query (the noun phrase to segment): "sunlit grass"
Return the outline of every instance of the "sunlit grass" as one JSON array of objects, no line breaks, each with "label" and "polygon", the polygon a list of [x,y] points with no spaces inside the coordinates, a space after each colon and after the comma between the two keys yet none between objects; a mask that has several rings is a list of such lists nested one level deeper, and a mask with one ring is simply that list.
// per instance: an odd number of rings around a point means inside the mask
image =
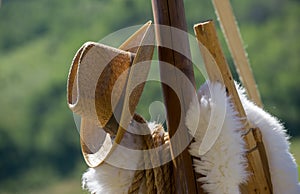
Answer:
[{"label": "sunlit grass", "polygon": [[88,194],[88,192],[82,189],[81,186],[81,177],[84,171],[88,168],[82,158],[78,163],[73,172],[68,175],[67,177],[58,179],[49,185],[45,187],[33,190],[27,193],[32,194],[42,194],[40,193],[47,194]]},{"label": "sunlit grass", "polygon": [[57,183],[46,188],[34,191],[28,194],[42,194],[40,193],[47,194],[55,194],[53,193],[60,194],[88,194],[88,192],[82,190],[81,185],[80,179],[76,178],[70,178],[72,179],[63,180]]}]

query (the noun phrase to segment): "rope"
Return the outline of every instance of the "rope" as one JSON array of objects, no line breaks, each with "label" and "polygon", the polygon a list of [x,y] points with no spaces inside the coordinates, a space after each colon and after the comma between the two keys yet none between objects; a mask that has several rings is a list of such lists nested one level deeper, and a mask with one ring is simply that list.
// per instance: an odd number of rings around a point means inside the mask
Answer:
[{"label": "rope", "polygon": [[[169,139],[168,134],[164,132],[163,127],[158,124],[152,135],[145,135],[144,138],[146,145],[144,150],[149,150],[144,153],[144,160],[145,170],[140,170],[136,171],[131,185],[128,190],[128,194],[135,194],[139,193],[139,189],[142,184],[145,176],[145,182],[146,190],[147,194],[167,194],[174,193],[175,189],[174,184],[174,180],[172,176],[171,165],[171,161],[163,165],[160,165],[162,161],[166,161],[167,157],[170,152],[168,145],[165,149],[157,151],[152,149],[160,146],[164,144],[169,144]],[[159,165],[156,167],[152,168],[153,165]]]},{"label": "rope", "polygon": [[[171,162],[168,162],[162,166],[162,169],[164,177],[165,187],[166,193],[173,193],[172,186],[175,186],[173,180],[174,180],[172,174],[171,167],[172,169]],[[162,144],[169,144],[169,137],[167,133],[164,133],[164,136],[162,140]],[[163,149],[164,154],[161,154],[162,158],[162,161],[166,161],[167,159],[167,154],[165,154],[166,152],[170,152],[171,151],[169,149],[165,149],[164,151]],[[167,146],[168,148],[170,147],[168,146]],[[172,153],[168,153],[170,154]]]},{"label": "rope", "polygon": [[[154,132],[154,136],[147,136],[145,137],[146,143],[147,144],[150,155],[150,160],[152,164],[160,164],[159,155],[158,152],[154,151],[151,150],[152,149],[156,147],[154,144],[159,142],[154,142],[155,139],[157,139],[157,133]],[[154,167],[153,169],[155,180],[154,178],[156,189],[157,189],[157,193],[163,194],[165,193],[164,188],[164,183],[162,170],[160,165],[158,167]]]},{"label": "rope", "polygon": [[135,173],[133,181],[131,185],[128,190],[128,194],[137,194],[139,193],[139,189],[142,182],[144,178],[145,172],[144,170],[137,170]]},{"label": "rope", "polygon": [[[154,173],[152,169],[153,168],[150,168],[145,170],[146,172],[146,188],[147,194],[155,194],[156,192],[155,182],[154,179],[155,181]],[[149,167],[151,164],[150,157],[148,152],[145,152],[144,156],[145,166],[145,167]]]}]

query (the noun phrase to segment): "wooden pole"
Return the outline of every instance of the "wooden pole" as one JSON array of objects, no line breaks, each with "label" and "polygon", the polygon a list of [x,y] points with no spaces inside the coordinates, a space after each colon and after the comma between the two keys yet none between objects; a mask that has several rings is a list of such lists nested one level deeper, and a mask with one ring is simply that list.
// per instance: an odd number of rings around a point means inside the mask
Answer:
[{"label": "wooden pole", "polygon": [[232,56],[238,73],[241,81],[246,89],[248,95],[251,100],[258,106],[263,107],[263,104],[261,100],[260,96],[251,68],[249,61],[247,57],[247,54],[244,48],[240,32],[230,4],[229,0],[212,0],[217,14],[230,51]]},{"label": "wooden pole", "polygon": [[248,162],[248,170],[250,175],[247,183],[241,187],[242,193],[254,193],[267,194],[272,193],[272,186],[267,159],[261,136],[259,129],[250,130],[251,126],[247,120],[245,112],[240,100],[236,89],[233,80],[229,67],[226,61],[219,42],[217,36],[215,27],[213,21],[207,21],[194,26],[195,33],[199,42],[199,46],[202,54],[207,71],[209,77],[211,81],[217,81],[222,83],[225,85],[227,93],[232,97],[233,104],[234,104],[239,116],[245,124],[244,127],[245,132],[249,131],[245,137],[245,141],[247,145],[248,150],[252,150],[247,154]]},{"label": "wooden pole", "polygon": [[[162,83],[163,94],[167,115],[167,126],[170,137],[171,151],[173,155],[184,147],[184,149],[177,157],[173,159],[173,170],[175,181],[175,187],[176,193],[188,193],[192,194],[197,193],[196,180],[193,169],[192,159],[188,151],[188,146],[192,140],[184,123],[185,115],[187,111],[193,95],[195,92],[195,85],[194,74],[192,64],[189,59],[190,51],[187,34],[180,36],[175,32],[170,29],[168,33],[158,26],[156,26],[156,35],[158,46],[158,50],[160,65],[160,75],[162,80],[175,86],[175,88],[172,88],[166,84]],[[152,5],[154,18],[154,22],[156,25],[164,25],[173,27],[187,32],[183,0],[152,0]],[[186,86],[183,76],[178,74],[175,70],[179,70],[190,80],[192,87]],[[175,44],[180,45],[182,50],[185,52],[185,56],[173,50]],[[171,48],[162,47],[165,44],[170,45]],[[175,136],[174,133],[181,133]],[[164,65],[166,62],[169,66]]]}]

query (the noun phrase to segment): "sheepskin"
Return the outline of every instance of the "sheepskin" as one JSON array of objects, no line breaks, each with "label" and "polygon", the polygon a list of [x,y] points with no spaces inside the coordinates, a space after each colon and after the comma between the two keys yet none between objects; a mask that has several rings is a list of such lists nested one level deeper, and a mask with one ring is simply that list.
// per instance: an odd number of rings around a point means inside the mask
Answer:
[{"label": "sheepskin", "polygon": [[274,194],[300,194],[300,186],[298,180],[298,176],[297,165],[293,156],[289,150],[289,137],[287,134],[285,129],[278,119],[272,116],[268,113],[262,109],[257,106],[246,98],[244,89],[239,86],[238,92],[247,116],[248,120],[253,127],[257,127],[261,130],[263,142],[265,147],[269,165]]},{"label": "sheepskin", "polygon": [[[203,185],[203,189],[209,193],[240,193],[238,185],[246,181],[247,173],[245,170],[246,165],[245,152],[245,146],[240,132],[242,126],[230,101],[230,97],[226,97],[224,89],[220,84],[207,82],[202,86],[198,92],[198,102],[194,100],[191,104],[186,120],[186,124],[190,131],[195,137],[195,142],[190,145],[190,154],[201,159],[194,159],[195,171],[206,176],[198,179]],[[293,156],[289,150],[289,138],[283,126],[278,119],[274,117],[248,100],[245,94],[245,90],[237,84],[238,93],[244,108],[251,127],[260,129],[266,151],[272,182],[274,194],[284,194],[282,193],[296,194],[300,194],[300,188],[298,176],[297,165]],[[224,121],[221,119],[224,112],[226,112]],[[224,111],[224,103],[227,107]],[[209,149],[205,143],[211,146]],[[210,122],[214,122],[210,127]],[[217,135],[217,139],[212,137]],[[221,129],[217,127],[221,125]]]},{"label": "sheepskin", "polygon": [[[200,159],[194,159],[194,167],[195,171],[205,176],[200,178],[197,181],[201,182],[204,190],[209,193],[216,194],[224,193],[231,194],[236,194],[240,193],[239,189],[239,185],[245,182],[247,177],[245,151],[245,144],[242,138],[242,131],[241,133],[242,124],[235,111],[229,97],[226,96],[225,88],[219,83],[212,83],[208,82],[200,88],[198,93],[199,99],[195,99],[193,100],[187,113],[186,124],[189,129],[191,134],[195,136],[195,141],[190,146],[190,154],[195,157]],[[202,148],[208,144],[212,146],[209,148]]]}]

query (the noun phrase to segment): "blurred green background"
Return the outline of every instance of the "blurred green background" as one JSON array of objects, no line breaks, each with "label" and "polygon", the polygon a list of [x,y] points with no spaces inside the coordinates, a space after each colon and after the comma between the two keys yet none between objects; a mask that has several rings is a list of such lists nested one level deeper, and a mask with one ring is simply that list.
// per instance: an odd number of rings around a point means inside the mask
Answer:
[{"label": "blurred green background", "polygon": [[[81,175],[87,167],[82,159],[79,143],[79,135],[74,123],[73,116],[66,103],[66,83],[68,71],[74,54],[85,41],[98,41],[110,33],[125,27],[144,23],[152,18],[151,0],[28,0],[2,0],[0,11],[0,194],[23,193],[35,194],[40,193],[49,193],[75,194],[84,193],[80,187]],[[300,0],[231,0],[232,4],[237,17],[261,95],[267,111],[277,116],[283,122],[292,138],[292,150],[300,161],[300,140],[297,139],[300,134],[300,86],[300,41],[299,37]],[[189,31],[191,32],[194,23],[212,18],[216,19],[212,5],[209,0],[185,0],[185,8]],[[154,83],[152,88],[149,85],[143,96],[143,101],[138,110],[149,118],[147,107],[152,101],[160,99],[159,84]],[[231,66],[232,62],[222,36],[224,49]]]}]

